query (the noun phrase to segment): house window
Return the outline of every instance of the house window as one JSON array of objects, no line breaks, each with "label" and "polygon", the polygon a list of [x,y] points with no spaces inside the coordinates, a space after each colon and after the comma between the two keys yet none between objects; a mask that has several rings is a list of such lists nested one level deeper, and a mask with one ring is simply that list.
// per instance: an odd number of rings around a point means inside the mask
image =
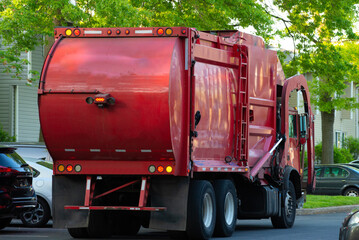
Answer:
[{"label": "house window", "polygon": [[346,136],[346,133],[345,132],[337,131],[335,133],[335,146],[338,148],[342,148],[344,140]]}]

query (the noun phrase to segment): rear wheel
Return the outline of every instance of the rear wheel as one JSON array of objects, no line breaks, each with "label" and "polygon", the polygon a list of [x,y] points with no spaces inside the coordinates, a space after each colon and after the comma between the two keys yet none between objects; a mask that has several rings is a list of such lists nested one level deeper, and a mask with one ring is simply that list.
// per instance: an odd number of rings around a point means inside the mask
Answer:
[{"label": "rear wheel", "polygon": [[194,180],[190,186],[188,206],[187,221],[187,234],[190,239],[208,239],[212,236],[215,227],[216,211],[216,206],[215,195],[214,190],[210,182],[203,180]]},{"label": "rear wheel", "polygon": [[237,207],[238,202],[235,187],[232,181],[228,180],[216,180],[214,184],[214,188],[216,197],[216,205],[217,209],[216,220],[216,224],[214,233],[216,236],[227,237],[231,236],[235,230],[236,223],[237,217]]},{"label": "rear wheel", "polygon": [[278,228],[291,228],[293,225],[295,220],[296,210],[296,198],[295,189],[293,184],[290,180],[288,184],[288,189],[284,189],[283,194],[281,210],[281,216],[279,217],[271,217],[271,220],[273,227]]},{"label": "rear wheel", "polygon": [[2,229],[8,226],[10,223],[12,219],[13,218],[0,218],[0,229]]},{"label": "rear wheel", "polygon": [[68,231],[70,235],[74,238],[88,238],[89,236],[87,230],[87,228],[68,228]]},{"label": "rear wheel", "polygon": [[349,188],[345,190],[343,195],[346,196],[358,197],[359,195],[359,190],[356,188]]},{"label": "rear wheel", "polygon": [[50,208],[46,201],[38,196],[37,200],[38,204],[37,204],[36,208],[24,212],[20,214],[20,218],[24,225],[28,227],[42,227],[46,225],[49,220],[51,216]]},{"label": "rear wheel", "polygon": [[125,211],[121,212],[116,212],[112,214],[111,213],[112,229],[112,233],[115,235],[136,235],[138,232],[141,226],[141,219],[139,215],[134,212],[128,212]]}]

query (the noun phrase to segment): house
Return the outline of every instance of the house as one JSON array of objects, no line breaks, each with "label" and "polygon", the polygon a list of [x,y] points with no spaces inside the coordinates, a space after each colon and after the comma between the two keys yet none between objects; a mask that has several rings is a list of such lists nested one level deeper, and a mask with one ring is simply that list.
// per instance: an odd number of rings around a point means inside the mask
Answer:
[{"label": "house", "polygon": [[[29,64],[24,65],[24,70],[21,76],[22,80],[16,78],[12,78],[12,74],[4,73],[5,65],[0,64],[0,123],[4,130],[8,132],[11,136],[15,136],[17,142],[39,142],[40,128],[37,99],[37,95],[38,81],[29,85],[27,79],[31,77],[30,70],[34,70],[41,72],[42,67],[45,57],[45,48],[39,45],[35,50],[25,53],[25,52],[21,54],[21,58],[29,60]],[[1,44],[1,39],[0,42],[0,47],[4,48]]]}]

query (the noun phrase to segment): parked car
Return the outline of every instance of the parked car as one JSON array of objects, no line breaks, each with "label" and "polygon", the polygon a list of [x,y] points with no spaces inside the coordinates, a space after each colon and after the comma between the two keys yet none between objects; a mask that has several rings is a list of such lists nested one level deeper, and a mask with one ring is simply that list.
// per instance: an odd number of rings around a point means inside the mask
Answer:
[{"label": "parked car", "polygon": [[349,162],[352,164],[359,164],[359,160],[355,160],[353,161]]},{"label": "parked car", "polygon": [[33,186],[36,192],[37,198],[37,203],[36,208],[26,211],[22,212],[19,216],[24,225],[28,227],[41,227],[45,226],[48,222],[52,215],[52,178],[53,172],[52,168],[53,166],[52,162],[42,160],[35,158],[24,157],[24,160],[29,164],[33,171]]},{"label": "parked car", "polygon": [[36,143],[26,142],[22,143],[16,142],[8,142],[6,143],[1,143],[3,144],[12,147],[16,148],[16,152],[23,158],[27,157],[32,158],[34,158],[52,162],[52,159],[44,143]]},{"label": "parked car", "polygon": [[36,195],[33,187],[32,186],[32,172],[28,164],[16,153],[14,148],[4,146],[0,146],[0,230],[8,226],[13,218],[19,215],[22,211],[35,208],[37,201]]},{"label": "parked car", "polygon": [[[314,194],[327,195],[337,195],[352,196],[359,197],[359,169],[355,167],[349,165],[341,164],[328,164],[326,165],[315,165],[316,177],[316,185]],[[303,180],[305,182],[305,176]]]},{"label": "parked car", "polygon": [[359,209],[355,209],[345,218],[340,229],[339,240],[358,240],[359,238]]}]

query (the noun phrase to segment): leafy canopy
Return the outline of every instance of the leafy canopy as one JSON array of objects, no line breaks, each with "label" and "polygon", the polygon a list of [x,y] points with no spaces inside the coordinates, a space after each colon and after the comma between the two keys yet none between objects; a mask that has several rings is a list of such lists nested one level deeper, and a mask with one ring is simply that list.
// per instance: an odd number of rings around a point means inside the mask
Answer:
[{"label": "leafy canopy", "polygon": [[155,0],[150,1],[130,0],[108,0],[104,1],[88,0],[77,0],[75,5],[69,0],[3,0],[0,4],[0,36],[2,40],[1,44],[7,47],[6,50],[0,50],[0,63],[7,65],[7,70],[20,78],[22,66],[26,61],[19,58],[21,52],[34,50],[35,46],[44,43],[42,36],[52,36],[54,26],[60,26],[99,27],[139,27],[162,26],[180,26],[193,27],[199,30],[213,30],[234,29],[238,23],[243,27],[253,26],[259,34],[266,38],[270,36],[272,20],[270,16],[266,14],[262,6],[255,0]]},{"label": "leafy canopy", "polygon": [[308,72],[312,73],[314,78],[310,85],[311,89],[312,102],[322,111],[330,113],[335,109],[351,109],[359,106],[355,103],[355,98],[347,97],[343,96],[345,88],[347,87],[346,83],[351,82],[359,83],[357,64],[359,62],[353,61],[355,55],[359,55],[357,44],[342,44],[347,41],[354,41],[358,40],[358,36],[353,30],[358,14],[358,0],[336,1],[338,0],[274,0],[274,3],[288,16],[283,21],[287,26],[282,34],[293,38],[296,43],[296,51],[293,60],[287,64],[283,63],[285,71],[288,75],[292,75],[298,72]]}]

